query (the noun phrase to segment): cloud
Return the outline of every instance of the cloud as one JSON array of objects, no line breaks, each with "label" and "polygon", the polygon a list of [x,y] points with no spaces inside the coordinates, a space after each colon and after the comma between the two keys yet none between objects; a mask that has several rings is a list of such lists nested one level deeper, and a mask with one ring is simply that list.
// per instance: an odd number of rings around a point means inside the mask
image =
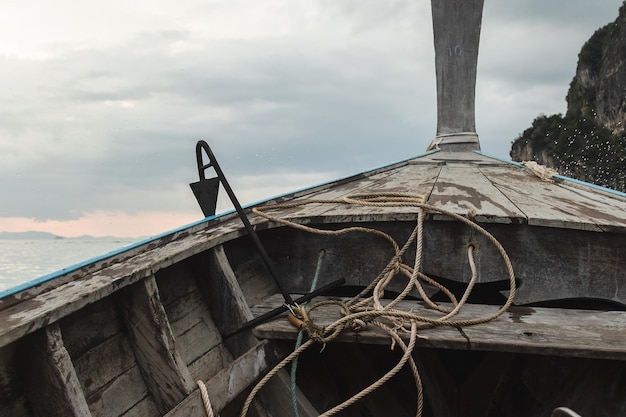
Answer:
[{"label": "cloud", "polygon": [[[0,217],[31,218],[40,221],[74,221],[97,212],[147,213],[153,211],[184,213],[198,209],[187,184],[197,179],[194,150],[197,139],[209,141],[242,201],[260,199],[259,190],[283,192],[305,180],[343,176],[423,153],[436,129],[435,77],[430,2],[401,0],[382,2],[372,0],[292,2],[273,0],[254,2],[240,0],[199,2],[189,0],[180,2],[103,2],[98,8],[72,9],[69,2],[61,1],[53,11],[42,1],[32,14],[18,4],[8,11],[36,29],[29,33],[14,26],[0,28],[0,64],[1,68],[0,125]],[[621,1],[589,2],[517,0],[509,2],[486,2],[480,51],[477,91],[477,127],[485,152],[507,157],[511,141],[540,113],[564,112],[566,87],[574,74],[577,52],[595,28],[614,19]],[[16,32],[23,38],[18,42],[6,41]]]}]

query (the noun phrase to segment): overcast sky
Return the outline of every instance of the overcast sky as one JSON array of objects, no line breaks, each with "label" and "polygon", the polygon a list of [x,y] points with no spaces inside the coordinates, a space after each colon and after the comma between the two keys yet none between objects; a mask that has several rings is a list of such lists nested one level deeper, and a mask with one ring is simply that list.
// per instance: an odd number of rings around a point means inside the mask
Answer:
[{"label": "overcast sky", "polygon": [[[210,145],[243,204],[422,154],[436,131],[436,108],[433,41],[430,0],[84,0],[0,0],[0,231],[42,230],[66,236],[82,235],[151,236],[203,217],[187,184],[197,180],[194,151],[196,140],[205,139]],[[510,143],[540,114],[564,113],[567,88],[574,74],[580,48],[596,29],[616,19],[621,0],[485,0],[477,80],[476,126],[484,153],[509,159]]]}]

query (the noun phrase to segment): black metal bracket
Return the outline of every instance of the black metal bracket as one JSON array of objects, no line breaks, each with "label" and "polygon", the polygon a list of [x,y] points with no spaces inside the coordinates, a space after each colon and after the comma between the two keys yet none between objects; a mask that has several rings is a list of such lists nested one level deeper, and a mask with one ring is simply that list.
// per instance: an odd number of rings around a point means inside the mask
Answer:
[{"label": "black metal bracket", "polygon": [[[225,334],[224,337],[229,337],[269,319],[287,310],[287,306],[295,306],[299,302],[304,302],[323,294],[343,284],[346,280],[342,279],[333,282],[294,301],[291,296],[282,285],[278,278],[272,262],[249,219],[237,199],[217,161],[210,147],[205,141],[201,140],[196,144],[196,153],[199,181],[190,185],[206,217],[214,215],[220,183],[222,184],[246,230],[251,238],[263,262],[269,271],[285,302],[283,306],[276,309],[245,323],[238,329]],[[207,179],[204,172],[209,168],[213,168],[217,177]],[[203,151],[208,159],[208,163],[204,163]]]},{"label": "black metal bracket", "polygon": [[209,147],[206,144],[207,154],[210,154],[208,164],[203,164],[202,150],[205,149],[201,142],[198,142],[196,149],[197,164],[199,177],[199,182],[191,183],[190,186],[196,198],[205,217],[209,217],[215,215],[220,180],[218,177],[206,179],[204,171],[212,166],[211,159],[212,154]]},{"label": "black metal bracket", "polygon": [[[260,255],[263,262],[267,268],[287,304],[292,305],[294,302],[290,295],[283,287],[277,277],[275,270],[269,257],[255,230],[250,223],[248,218],[236,197],[217,161],[210,147],[205,141],[201,140],[196,144],[196,157],[200,181],[190,185],[193,191],[194,187],[202,189],[201,194],[210,194],[210,200],[214,214],[220,182],[222,184],[233,205]],[[207,180],[205,176],[205,170],[209,168],[213,168],[218,177]],[[203,150],[208,158],[208,163],[203,164]],[[196,197],[201,205],[200,198]],[[195,196],[199,195],[194,191]]]},{"label": "black metal bracket", "polygon": [[226,339],[236,335],[245,330],[247,330],[273,318],[286,311],[292,306],[304,303],[318,296],[323,295],[329,292],[345,283],[345,279],[341,278],[317,289],[310,293],[296,299],[293,304],[288,305],[286,303],[281,306],[250,320],[234,330],[224,333],[223,337]]}]

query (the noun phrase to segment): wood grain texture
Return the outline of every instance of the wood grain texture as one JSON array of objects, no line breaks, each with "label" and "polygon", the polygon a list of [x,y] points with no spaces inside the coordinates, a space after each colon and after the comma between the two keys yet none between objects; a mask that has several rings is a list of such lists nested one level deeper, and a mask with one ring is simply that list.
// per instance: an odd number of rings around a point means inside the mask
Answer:
[{"label": "wood grain texture", "polygon": [[[421,185],[434,186],[429,202],[465,215],[473,215],[477,220],[487,223],[526,223],[543,227],[564,227],[576,230],[596,230],[624,233],[626,202],[623,198],[582,186],[563,183],[549,184],[543,183],[527,170],[475,153],[436,152],[424,156],[281,197],[271,201],[279,202],[329,193],[339,195],[355,190],[364,191],[370,186],[397,191],[413,191]],[[113,257],[59,277],[54,280],[0,300],[0,347],[25,335],[74,312],[154,273],[244,234],[241,222],[231,214],[172,233]],[[322,211],[299,211],[297,215],[304,222],[328,223],[347,222],[413,220],[416,215],[398,210],[353,211],[333,214]],[[251,222],[260,230],[277,226],[251,215]],[[441,171],[435,178],[434,173],[440,167]],[[421,176],[418,172],[433,172]]]},{"label": "wood grain texture", "polygon": [[[626,360],[626,312],[520,307],[511,307],[509,311],[495,320],[483,324],[464,327],[462,332],[455,328],[442,327],[420,330],[416,345],[422,347],[529,353],[547,355],[613,359]],[[267,339],[295,339],[297,331],[284,316],[258,326],[254,331],[257,337]],[[378,344],[389,344],[389,337],[382,330],[370,325],[363,332],[344,332],[336,341]],[[487,317],[497,311],[498,306],[467,304],[457,318]],[[326,326],[340,317],[336,307],[323,307],[313,312],[312,317],[319,326]],[[426,309],[421,302],[404,301],[400,305],[400,309],[427,316],[433,316],[433,312]],[[270,299],[265,305],[255,307],[254,314],[258,315],[278,305],[279,301]],[[408,340],[408,334],[403,337]]]},{"label": "wood grain texture", "polygon": [[[136,365],[115,378],[115,379],[87,398],[91,412],[93,417],[108,417],[123,416],[132,409],[139,403],[143,401],[153,402],[145,384],[139,367]],[[150,417],[156,417],[159,415],[158,411]],[[152,409],[157,409],[154,405]]]},{"label": "wood grain texture", "polygon": [[197,273],[203,273],[194,266],[194,262],[189,261],[180,263],[160,271],[157,275],[157,282],[162,301],[174,336],[177,342],[177,347],[191,374],[193,381],[200,379],[205,380],[210,378],[232,360],[232,356],[223,345],[221,337],[198,283]]},{"label": "wood grain texture", "polygon": [[61,320],[59,324],[63,334],[66,347],[72,358],[76,372],[91,412],[95,416],[121,415],[142,417],[159,415],[145,384],[123,324],[114,298],[110,297],[90,305],[76,313]]},{"label": "wood grain texture", "polygon": [[448,164],[442,168],[435,185],[433,191],[428,200],[429,204],[460,215],[473,217],[482,222],[507,223],[519,223],[526,220],[526,216],[499,190],[495,187],[489,179],[484,176],[478,165]]},{"label": "wood grain texture", "polygon": [[[256,345],[250,334],[223,345],[220,333],[244,322],[250,314],[247,308],[275,288],[254,257],[230,258],[222,251],[216,256],[211,250],[227,242],[228,256],[246,243],[234,239],[245,235],[239,220],[232,214],[158,238],[127,252],[67,274],[58,279],[0,301],[0,347],[9,346],[25,336],[59,321],[68,354],[74,359],[78,379],[87,390],[92,414],[108,412],[104,402],[97,413],[91,405],[100,403],[104,390],[122,395],[136,391],[119,410],[142,402],[149,405],[155,392],[178,386],[178,399],[191,392],[194,377],[209,378],[211,374],[198,372],[209,368],[213,373],[232,361],[228,349],[237,355]],[[518,294],[522,303],[564,298],[589,297],[626,303],[626,285],[623,277],[626,223],[626,198],[568,182],[545,183],[521,167],[503,164],[478,154],[462,153],[453,156],[441,152],[282,197],[275,201],[317,196],[340,197],[359,191],[422,192],[429,196],[429,203],[469,216],[492,228],[510,253],[522,284]],[[545,315],[558,310],[536,309],[538,324],[525,320],[490,324],[465,330],[473,349],[624,359],[621,333],[588,321],[588,316],[603,314],[602,319],[623,331],[623,317],[618,313],[560,311],[560,322],[551,323]],[[251,215],[251,221],[261,232],[262,240],[284,239],[268,244],[282,271],[294,272],[283,277],[300,290],[307,288],[319,249],[328,248],[328,260],[335,266],[338,259],[347,259],[336,274],[349,273],[355,285],[364,282],[386,257],[363,251],[369,263],[357,263],[359,238],[344,242],[352,245],[352,256],[342,252],[342,247],[320,239],[313,244],[287,231],[278,234],[276,225]],[[174,377],[165,376],[161,388],[143,385],[145,363],[138,368],[132,361],[122,364],[119,376],[93,371],[94,382],[86,382],[97,351],[115,352],[124,342],[113,300],[120,290],[134,291],[144,285],[143,294],[136,295],[149,322],[140,324],[132,338],[145,338],[143,342],[133,341],[141,365],[141,355],[160,357],[174,346],[174,341],[184,346],[170,362]],[[414,209],[326,207],[317,206],[284,212],[304,223],[325,225],[360,224],[366,221],[399,226],[401,236],[415,217]],[[453,253],[475,238],[471,233],[455,233],[454,227],[442,227],[444,217],[431,213],[426,233],[436,237],[426,254]],[[467,269],[461,256],[437,259],[424,263],[434,273],[455,281],[465,281]],[[466,349],[467,341],[456,329],[433,329],[419,342],[423,345]],[[502,280],[491,252],[482,245],[477,254],[481,283]],[[152,274],[163,274],[163,284],[177,281],[179,265],[183,269],[192,264],[178,293],[167,292],[168,302],[160,300]],[[371,337],[374,344],[377,336],[365,332],[354,339]],[[583,325],[564,321],[570,314]],[[233,294],[235,302],[223,300],[224,293]],[[124,386],[124,379],[137,385]],[[150,329],[149,321],[160,330]],[[154,409],[154,403],[141,409]],[[330,269],[323,279],[330,280]],[[128,311],[135,309],[127,302]]]},{"label": "wood grain texture", "polygon": [[[232,401],[273,364],[277,361],[270,343],[265,341],[246,352],[233,361],[229,366],[225,367],[222,371],[205,383],[215,413],[219,413],[223,407]],[[198,390],[196,390],[173,409],[167,413],[165,417],[198,417],[206,415],[205,408]]]},{"label": "wood grain texture", "polygon": [[122,334],[118,333],[86,352],[82,355],[73,359],[77,374],[83,388],[86,398],[96,394],[117,378],[137,365],[130,345],[126,337]]},{"label": "wood grain texture", "polygon": [[142,281],[127,290],[126,299],[124,303],[125,318],[131,346],[150,392],[160,412],[164,413],[170,410],[192,391],[194,384],[186,364],[181,357],[164,309],[160,300],[157,286],[153,276]]},{"label": "wood grain texture", "polygon": [[92,417],[71,359],[64,345],[59,325],[53,324],[33,335],[24,342],[19,360],[20,372],[24,381],[28,399],[35,412],[35,416],[70,416]]},{"label": "wood grain texture", "polygon": [[[219,246],[212,250],[209,262],[209,276],[202,286],[205,290],[205,294],[221,332],[232,331],[253,317],[247,299],[255,298],[262,294],[263,290],[267,290],[265,282],[260,288],[255,285],[256,279],[249,280],[245,288],[249,291],[258,292],[253,296],[245,294],[230,264],[223,247]],[[274,417],[287,417],[292,415],[293,411],[290,406],[284,399],[291,397],[291,389],[288,375],[284,372],[280,372],[276,377],[269,381],[267,387],[260,395],[261,401]],[[259,342],[248,330],[230,338],[223,342],[237,356],[259,349]],[[296,397],[303,417],[313,417],[319,414],[298,389],[296,393]],[[223,294],[230,294],[224,298]],[[240,359],[236,358],[234,363]],[[271,355],[275,356],[272,350]]]}]

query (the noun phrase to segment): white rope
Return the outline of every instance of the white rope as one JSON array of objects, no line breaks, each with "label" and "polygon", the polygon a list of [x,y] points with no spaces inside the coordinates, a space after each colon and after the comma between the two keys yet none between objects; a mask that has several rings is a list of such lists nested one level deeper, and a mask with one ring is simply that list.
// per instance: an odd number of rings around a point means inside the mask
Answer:
[{"label": "white rope", "polygon": [[[333,340],[347,327],[356,331],[370,323],[384,329],[392,339],[392,346],[399,345],[405,350],[402,360],[382,378],[351,398],[325,412],[322,416],[332,416],[373,391],[398,372],[407,361],[413,371],[418,396],[416,417],[421,417],[423,409],[423,395],[421,379],[411,356],[418,329],[435,326],[463,327],[487,322],[495,319],[506,311],[512,303],[516,292],[515,277],[511,262],[505,250],[495,237],[471,220],[452,212],[425,204],[423,196],[398,193],[354,194],[339,200],[306,200],[253,209],[254,213],[271,221],[311,233],[338,236],[350,232],[372,233],[388,241],[394,250],[394,254],[385,268],[363,291],[349,301],[327,300],[319,302],[307,309],[309,313],[322,305],[337,304],[342,312],[342,317],[324,328],[315,325],[312,319],[305,317],[301,328],[308,333],[309,339],[283,360],[255,386],[246,399],[240,417],[245,417],[255,395],[271,377],[315,342],[324,345]],[[510,286],[508,298],[498,311],[486,317],[478,317],[471,319],[454,319],[466,302],[478,278],[478,273],[474,258],[474,246],[470,244],[467,249],[471,278],[460,301],[447,289],[422,272],[423,242],[423,227],[427,211],[440,213],[455,219],[481,234],[494,245],[501,257],[508,273]],[[361,227],[348,227],[336,230],[323,230],[301,224],[269,214],[265,211],[298,207],[307,204],[353,204],[378,207],[409,206],[419,208],[416,226],[404,245],[400,246],[391,236],[379,230]],[[393,308],[415,287],[428,306],[444,314],[443,316],[424,316]],[[406,288],[393,300],[384,306],[381,298],[388,283],[399,274],[407,279]],[[446,294],[453,305],[452,310],[439,305],[427,296],[420,281],[434,286]],[[413,267],[406,265],[400,260],[414,242],[416,247]],[[398,332],[410,333],[409,345],[405,345]]]},{"label": "white rope", "polygon": [[554,177],[557,173],[557,171],[553,169],[543,165],[541,165],[534,161],[523,161],[522,164],[528,168],[534,174],[541,179],[546,182],[554,182]]},{"label": "white rope", "polygon": [[579,414],[570,409],[566,407],[560,407],[556,409],[555,409],[551,415],[551,417],[581,417]]},{"label": "white rope", "polygon": [[204,406],[208,417],[214,417],[214,415],[211,403],[209,397],[208,392],[204,383],[202,380],[197,380],[197,384],[200,390]]}]

